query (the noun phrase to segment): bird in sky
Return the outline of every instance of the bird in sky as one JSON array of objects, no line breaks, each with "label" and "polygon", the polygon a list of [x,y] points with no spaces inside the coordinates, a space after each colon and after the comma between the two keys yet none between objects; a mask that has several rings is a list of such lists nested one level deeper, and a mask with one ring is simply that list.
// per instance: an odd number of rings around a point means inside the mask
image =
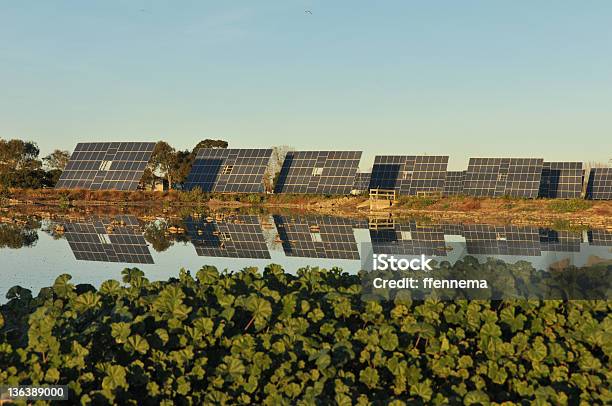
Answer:
[{"label": "bird in sky", "polygon": [[305,10],[305,13],[309,14],[313,15],[312,14],[311,10]]}]

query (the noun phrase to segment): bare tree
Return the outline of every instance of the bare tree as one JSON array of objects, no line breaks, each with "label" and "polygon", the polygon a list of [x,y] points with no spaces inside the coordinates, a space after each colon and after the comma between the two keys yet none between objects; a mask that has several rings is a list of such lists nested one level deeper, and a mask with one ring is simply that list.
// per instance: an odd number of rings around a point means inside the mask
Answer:
[{"label": "bare tree", "polygon": [[264,185],[267,192],[272,192],[274,188],[276,181],[281,169],[287,153],[295,149],[291,147],[286,145],[272,147],[272,153],[269,164],[264,175]]}]

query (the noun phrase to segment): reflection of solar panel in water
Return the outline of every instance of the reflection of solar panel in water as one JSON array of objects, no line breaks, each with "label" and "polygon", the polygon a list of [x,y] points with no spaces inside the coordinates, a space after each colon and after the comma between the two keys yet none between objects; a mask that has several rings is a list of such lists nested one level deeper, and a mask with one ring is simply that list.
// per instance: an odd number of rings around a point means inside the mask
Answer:
[{"label": "reflection of solar panel in water", "polygon": [[361,192],[368,191],[370,182],[371,174],[372,173],[360,173],[362,172],[355,174],[355,179],[353,187],[353,190],[359,191]]},{"label": "reflection of solar panel in water", "polygon": [[136,190],[155,147],[155,143],[127,142],[108,142],[104,143],[78,143],[65,169],[62,173],[55,187],[57,189],[79,189],[102,190],[110,189],[121,190]]},{"label": "reflection of solar panel in water", "polygon": [[203,192],[231,193],[259,193],[264,192],[263,178],[272,154],[272,149],[222,149],[200,148],[197,153],[194,163],[186,181],[186,188],[190,190],[199,186]]},{"label": "reflection of solar panel in water", "polygon": [[464,233],[468,253],[476,255],[508,255],[539,256],[541,253],[539,229],[532,227],[502,226],[498,226],[478,224],[464,224]]},{"label": "reflection of solar panel in water", "polygon": [[455,196],[463,194],[463,186],[465,175],[465,171],[447,171],[443,194],[445,196]]},{"label": "reflection of solar panel in water", "polygon": [[338,195],[349,194],[353,187],[362,151],[291,151],[287,153],[275,188],[275,193],[323,194]]},{"label": "reflection of solar panel in water", "polygon": [[588,230],[588,240],[590,245],[595,246],[601,246],[612,247],[612,232],[600,229],[593,230]]},{"label": "reflection of solar panel in water", "polygon": [[539,191],[539,197],[554,198],[580,198],[582,190],[583,171],[581,162],[543,162],[543,166]]},{"label": "reflection of solar panel in water", "polygon": [[541,229],[539,230],[540,236],[541,251],[560,252],[580,252],[581,234],[563,230]]},{"label": "reflection of solar panel in water", "polygon": [[304,216],[296,217],[275,215],[274,220],[286,256],[295,257],[323,258],[332,259],[348,259],[359,260],[358,248],[350,219],[327,216]]},{"label": "reflection of solar panel in water", "polygon": [[408,255],[425,255],[446,256],[446,248],[444,234],[444,230],[442,225],[419,225],[415,222],[409,222],[405,223],[395,223],[393,228],[378,227],[374,226],[370,228],[370,234],[373,252],[379,254]]},{"label": "reflection of solar panel in water", "polygon": [[594,200],[612,200],[612,168],[606,167],[608,168],[591,168],[587,186],[587,198]]},{"label": "reflection of solar panel in water", "polygon": [[542,171],[543,159],[535,158],[470,158],[464,181],[464,193],[468,195],[477,196],[499,197],[505,195],[514,197],[535,198],[538,194]]},{"label": "reflection of solar panel in water", "polygon": [[64,223],[65,230],[64,234],[77,260],[147,264],[154,264],[153,259],[149,251],[138,222],[134,216],[118,216],[114,218],[94,218],[87,220]]},{"label": "reflection of solar panel in water", "polygon": [[376,156],[373,167],[370,184],[370,189],[374,188],[387,189],[395,189],[399,194],[408,195],[442,194],[446,177],[446,170],[448,162],[448,156]]},{"label": "reflection of solar panel in water", "polygon": [[229,216],[221,221],[196,220],[190,217],[185,220],[186,229],[199,256],[239,258],[252,258],[269,259],[270,255],[258,217],[250,215]]}]

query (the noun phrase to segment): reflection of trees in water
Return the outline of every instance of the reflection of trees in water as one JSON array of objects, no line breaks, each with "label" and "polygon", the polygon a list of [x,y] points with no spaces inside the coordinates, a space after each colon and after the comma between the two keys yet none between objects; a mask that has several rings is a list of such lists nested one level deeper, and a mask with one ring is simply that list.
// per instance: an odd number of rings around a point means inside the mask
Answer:
[{"label": "reflection of trees in water", "polygon": [[19,225],[9,224],[0,224],[0,248],[11,248],[16,249],[24,247],[30,247],[36,244],[39,238],[36,229]]},{"label": "reflection of trees in water", "polygon": [[167,220],[159,219],[148,223],[144,226],[144,237],[147,242],[151,244],[155,251],[160,252],[166,251],[169,248],[176,242],[188,243],[190,241],[188,236],[185,234],[171,234],[169,230],[171,226],[185,228],[185,224],[169,224]]},{"label": "reflection of trees in water", "polygon": [[164,220],[156,220],[149,223],[145,226],[144,236],[145,240],[151,244],[155,251],[160,252],[165,251],[173,245],[173,241],[167,236],[168,230],[168,223]]}]

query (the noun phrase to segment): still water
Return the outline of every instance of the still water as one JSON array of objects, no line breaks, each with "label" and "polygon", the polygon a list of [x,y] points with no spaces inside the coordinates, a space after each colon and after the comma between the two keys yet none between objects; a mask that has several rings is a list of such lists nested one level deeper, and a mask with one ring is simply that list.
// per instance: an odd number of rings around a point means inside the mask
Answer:
[{"label": "still water", "polygon": [[470,255],[483,263],[489,258],[496,258],[510,264],[525,260],[537,270],[558,269],[587,266],[612,260],[612,233],[604,230],[566,231],[545,228],[501,225],[437,223],[407,219],[379,218],[360,219],[315,215],[256,215],[218,214],[212,217],[206,215],[175,220],[160,218],[140,219],[132,215],[84,216],[58,220],[41,220],[31,219],[19,224],[0,223],[0,302],[6,302],[5,296],[10,287],[19,285],[37,294],[41,287],[50,286],[59,274],[66,273],[72,275],[74,283],[88,283],[96,286],[108,279],[121,279],[121,271],[126,267],[139,267],[150,280],[164,280],[177,275],[179,269],[184,268],[194,273],[204,265],[213,265],[219,269],[238,270],[248,266],[263,268],[270,263],[280,264],[289,273],[306,266],[327,268],[338,267],[353,274],[364,268],[362,261],[370,261],[370,252],[408,256],[424,254],[439,261],[448,261],[452,264]]}]

